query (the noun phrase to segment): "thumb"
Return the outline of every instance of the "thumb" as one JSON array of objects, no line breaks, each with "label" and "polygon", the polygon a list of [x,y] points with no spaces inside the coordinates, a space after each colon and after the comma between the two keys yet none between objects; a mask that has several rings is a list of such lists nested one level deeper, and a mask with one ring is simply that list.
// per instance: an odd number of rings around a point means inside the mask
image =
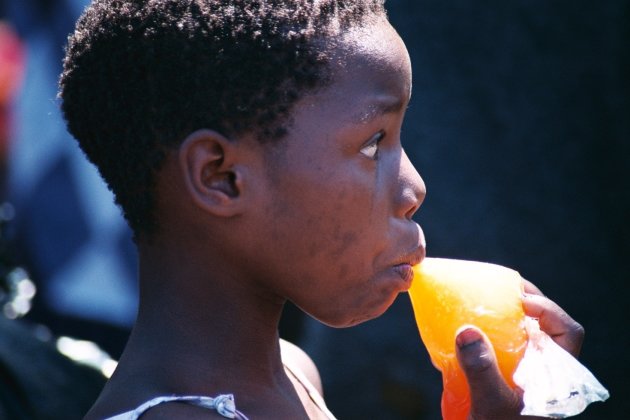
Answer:
[{"label": "thumb", "polygon": [[508,385],[502,377],[497,364],[495,354],[490,342],[483,332],[472,326],[465,326],[460,329],[456,337],[456,352],[457,358],[469,384],[471,399],[471,414],[473,418],[508,418],[499,416],[504,416],[508,413],[519,413],[522,399]]},{"label": "thumb", "polygon": [[488,376],[493,377],[499,374],[497,369],[494,352],[492,346],[486,336],[480,330],[473,326],[463,326],[458,332],[456,337],[457,357],[461,367],[465,374],[471,387],[479,383],[484,384],[488,383]]}]

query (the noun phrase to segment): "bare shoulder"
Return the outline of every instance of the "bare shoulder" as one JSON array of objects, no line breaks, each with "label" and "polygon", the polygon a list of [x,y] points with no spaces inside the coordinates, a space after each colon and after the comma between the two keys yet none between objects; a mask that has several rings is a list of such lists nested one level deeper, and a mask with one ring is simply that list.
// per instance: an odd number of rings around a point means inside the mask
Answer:
[{"label": "bare shoulder", "polygon": [[282,339],[280,339],[281,354],[283,362],[291,368],[300,370],[301,372],[317,390],[323,396],[323,391],[321,379],[319,372],[315,364],[308,354],[295,344]]}]

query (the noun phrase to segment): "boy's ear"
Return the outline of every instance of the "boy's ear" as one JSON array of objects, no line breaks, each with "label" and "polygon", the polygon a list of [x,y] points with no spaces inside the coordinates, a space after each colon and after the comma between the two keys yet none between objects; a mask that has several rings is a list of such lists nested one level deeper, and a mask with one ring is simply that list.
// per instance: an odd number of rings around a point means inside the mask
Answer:
[{"label": "boy's ear", "polygon": [[238,169],[238,156],[236,144],[217,132],[207,129],[201,129],[189,134],[179,147],[179,163],[189,195],[198,206],[215,215],[225,217],[236,215],[240,210],[240,199],[242,191],[242,175]]}]

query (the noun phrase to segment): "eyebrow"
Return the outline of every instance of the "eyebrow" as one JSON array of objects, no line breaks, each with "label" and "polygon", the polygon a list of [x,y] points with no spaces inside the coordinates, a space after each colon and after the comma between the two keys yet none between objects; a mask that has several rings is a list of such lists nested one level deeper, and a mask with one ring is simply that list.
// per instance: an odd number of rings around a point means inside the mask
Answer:
[{"label": "eyebrow", "polygon": [[403,107],[405,102],[397,98],[396,100],[388,99],[379,99],[368,104],[362,109],[351,116],[351,122],[358,124],[364,124],[378,117],[386,114],[399,112]]}]

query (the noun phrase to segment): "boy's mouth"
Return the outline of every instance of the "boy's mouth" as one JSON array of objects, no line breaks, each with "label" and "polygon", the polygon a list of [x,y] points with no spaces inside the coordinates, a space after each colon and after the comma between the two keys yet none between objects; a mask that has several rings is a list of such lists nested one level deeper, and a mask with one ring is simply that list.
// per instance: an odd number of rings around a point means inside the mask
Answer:
[{"label": "boy's mouth", "polygon": [[411,251],[405,254],[393,268],[395,272],[399,275],[404,282],[406,288],[410,287],[414,276],[413,267],[421,263],[424,259],[426,255],[426,251],[425,238],[422,230],[417,223],[415,225],[417,229],[417,242]]},{"label": "boy's mouth", "polygon": [[408,263],[399,264],[394,267],[394,271],[400,276],[404,283],[404,290],[406,291],[411,285],[414,275],[413,270],[413,266]]},{"label": "boy's mouth", "polygon": [[393,266],[394,271],[399,275],[404,282],[405,290],[406,290],[410,287],[413,280],[414,275],[413,266],[420,264],[424,260],[425,256],[425,248],[422,246],[417,248],[417,250],[404,259],[405,262],[400,263]]},{"label": "boy's mouth", "polygon": [[426,255],[426,243],[423,231],[419,224],[415,223],[414,224],[417,230],[416,242],[403,257],[399,260],[401,264],[407,264],[413,266],[420,264],[424,259]]}]

